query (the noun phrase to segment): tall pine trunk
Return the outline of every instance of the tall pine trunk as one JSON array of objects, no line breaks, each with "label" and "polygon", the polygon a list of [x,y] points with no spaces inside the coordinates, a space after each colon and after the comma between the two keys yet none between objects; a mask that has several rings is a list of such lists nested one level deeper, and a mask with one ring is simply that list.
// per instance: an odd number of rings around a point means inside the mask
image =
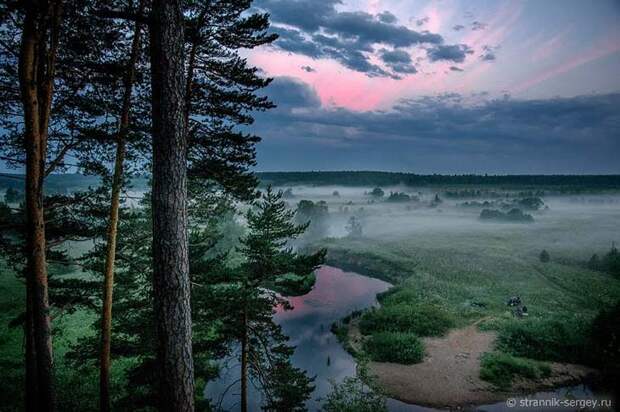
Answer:
[{"label": "tall pine trunk", "polygon": [[153,224],[153,288],[158,340],[158,363],[161,385],[161,411],[194,411],[194,376],[192,351],[190,293],[188,247],[186,160],[187,152],[184,109],[185,89],[184,44],[182,0],[154,0],[151,24],[152,110],[153,124],[153,179],[152,202]]},{"label": "tall pine trunk", "polygon": [[[129,62],[126,70],[123,87],[123,101],[117,138],[117,143],[111,193],[104,274],[101,342],[100,363],[100,411],[107,412],[111,410],[109,381],[111,362],[110,358],[111,344],[111,330],[114,274],[120,201],[120,195],[122,188],[124,161],[126,149],[126,136],[129,125],[132,92],[135,79],[135,71],[140,49],[141,37],[141,24],[136,22],[132,43]],[[141,15],[143,9],[143,0],[138,11]]]},{"label": "tall pine trunk", "polygon": [[247,398],[248,386],[248,354],[249,350],[248,327],[248,319],[246,310],[244,308],[243,317],[243,325],[241,347],[241,412],[247,412],[248,410]]},{"label": "tall pine trunk", "polygon": [[26,205],[26,331],[26,406],[28,410],[45,411],[54,410],[55,394],[53,382],[53,353],[49,307],[44,210],[43,199],[43,184],[46,173],[47,133],[53,93],[54,69],[57,48],[61,9],[59,1],[43,1],[31,0],[25,2],[25,15],[22,32],[19,60],[19,79],[24,119],[24,136],[26,155],[25,201]]}]

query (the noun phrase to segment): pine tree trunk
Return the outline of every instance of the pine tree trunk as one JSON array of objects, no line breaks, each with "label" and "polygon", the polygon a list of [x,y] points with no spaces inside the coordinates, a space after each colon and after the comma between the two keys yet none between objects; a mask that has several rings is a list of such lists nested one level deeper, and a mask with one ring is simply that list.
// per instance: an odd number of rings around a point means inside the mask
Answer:
[{"label": "pine tree trunk", "polygon": [[29,274],[26,272],[26,285],[27,289],[26,298],[26,321],[24,326],[24,330],[26,353],[26,380],[25,403],[26,411],[37,411],[38,385],[38,379],[34,330],[33,301],[32,282],[29,281]]},{"label": "pine tree trunk", "polygon": [[[109,382],[110,374],[111,329],[114,275],[117,238],[117,231],[119,218],[120,196],[122,188],[123,169],[126,147],[125,139],[129,123],[132,91],[135,77],[135,68],[139,54],[141,31],[140,23],[136,23],[132,42],[130,59],[124,81],[123,102],[121,113],[112,185],[107,238],[105,267],[104,272],[104,283],[102,317],[101,347],[100,360],[100,411],[105,412],[111,411]],[[143,9],[143,2],[140,3],[139,14]]]},{"label": "pine tree trunk", "polygon": [[161,410],[180,412],[194,410],[194,386],[192,350],[190,293],[188,247],[186,162],[187,152],[184,115],[185,80],[182,2],[178,0],[154,0],[151,24],[152,110],[153,122],[153,179],[152,202],[153,224],[153,288],[158,340],[158,359],[161,384]]},{"label": "pine tree trunk", "polygon": [[[43,192],[47,146],[47,132],[53,87],[53,64],[55,56],[55,44],[60,10],[55,3],[41,4],[35,1],[27,1],[26,6],[26,14],[23,25],[19,63],[19,81],[24,114],[24,137],[26,153],[26,259],[26,306],[27,310],[26,319],[26,396],[28,400],[25,404],[29,410],[45,411],[54,410],[55,398],[53,379],[53,354],[49,308]],[[51,32],[52,46],[48,51],[46,37],[49,28]]]},{"label": "pine tree trunk", "polygon": [[248,353],[249,349],[248,328],[248,323],[247,313],[244,309],[243,316],[243,326],[241,345],[241,412],[247,412],[248,410],[247,398],[248,378]]}]

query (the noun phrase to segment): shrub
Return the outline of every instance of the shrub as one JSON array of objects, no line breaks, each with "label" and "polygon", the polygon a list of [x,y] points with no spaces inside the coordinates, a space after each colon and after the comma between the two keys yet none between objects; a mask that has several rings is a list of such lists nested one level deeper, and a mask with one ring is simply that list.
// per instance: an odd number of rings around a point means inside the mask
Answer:
[{"label": "shrub", "polygon": [[321,409],[324,412],[387,412],[386,400],[385,396],[377,385],[374,378],[369,374],[364,360],[360,360],[360,364],[358,365],[357,376],[351,377],[347,377],[339,384],[332,382],[333,387],[331,392],[326,396],[325,401]]},{"label": "shrub", "polygon": [[610,382],[620,382],[620,301],[612,309],[601,311],[592,322],[589,333],[588,352],[591,357],[590,361],[603,372]]},{"label": "shrub", "polygon": [[541,209],[544,205],[544,204],[543,200],[539,197],[529,197],[521,199],[517,202],[519,206],[527,210],[537,210]]},{"label": "shrub", "polygon": [[480,214],[479,218],[482,220],[490,220],[504,222],[529,223],[533,222],[534,218],[529,214],[525,213],[521,210],[517,208],[514,208],[506,213],[504,213],[498,210],[488,209],[483,209]]},{"label": "shrub", "polygon": [[510,354],[517,356],[541,360],[578,363],[584,361],[585,348],[588,324],[581,319],[573,318],[572,319],[528,320],[507,323],[500,329],[497,344],[498,349]]},{"label": "shrub", "polygon": [[379,198],[383,197],[385,193],[381,188],[377,187],[370,192],[370,195],[374,197]]},{"label": "shrub", "polygon": [[544,263],[548,262],[550,261],[550,257],[549,253],[545,250],[542,250],[539,256],[539,260]]},{"label": "shrub", "polygon": [[411,201],[411,197],[405,193],[403,192],[390,192],[390,194],[388,198],[387,199],[388,202],[407,202]]},{"label": "shrub", "polygon": [[550,375],[551,371],[550,367],[544,363],[528,359],[516,357],[500,352],[490,352],[483,355],[481,362],[480,378],[487,381],[500,388],[505,389],[509,389],[515,376],[534,380],[546,377]]},{"label": "shrub", "polygon": [[425,304],[413,304],[404,304],[388,305],[365,313],[360,322],[360,329],[363,334],[371,334],[377,332],[400,332],[413,333],[419,336],[440,336],[446,333],[450,328],[454,326],[454,321],[451,315],[443,309],[436,306]]},{"label": "shrub", "polygon": [[372,335],[364,344],[364,349],[370,356],[372,360],[382,362],[391,362],[403,364],[412,364],[421,362],[424,355],[424,348],[422,343],[418,337],[412,333],[388,332],[381,332]]}]

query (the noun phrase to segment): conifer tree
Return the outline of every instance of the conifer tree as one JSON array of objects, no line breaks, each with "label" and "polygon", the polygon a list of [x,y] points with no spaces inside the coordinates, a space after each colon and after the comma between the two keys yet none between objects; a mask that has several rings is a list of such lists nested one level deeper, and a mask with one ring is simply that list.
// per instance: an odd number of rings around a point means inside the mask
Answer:
[{"label": "conifer tree", "polygon": [[309,397],[312,390],[311,382],[304,373],[290,364],[293,348],[286,345],[287,338],[272,318],[274,306],[281,305],[288,309],[288,302],[273,292],[266,291],[264,286],[276,283],[279,277],[288,274],[307,276],[323,262],[325,251],[321,250],[311,255],[299,254],[286,245],[306,230],[308,225],[296,225],[295,212],[287,209],[281,193],[269,188],[246,214],[248,233],[241,241],[240,251],[245,260],[233,273],[229,280],[234,286],[234,291],[229,300],[228,317],[225,322],[231,328],[230,332],[239,341],[241,372],[241,411],[248,411],[248,385],[251,378],[257,382],[267,396],[269,407],[275,410],[298,410]]}]

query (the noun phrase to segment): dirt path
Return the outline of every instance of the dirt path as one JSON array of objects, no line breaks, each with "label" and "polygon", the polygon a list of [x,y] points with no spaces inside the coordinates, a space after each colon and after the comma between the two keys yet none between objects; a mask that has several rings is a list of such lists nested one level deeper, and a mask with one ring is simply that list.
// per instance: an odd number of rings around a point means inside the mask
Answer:
[{"label": "dirt path", "polygon": [[[496,402],[515,394],[531,392],[567,384],[581,380],[594,371],[583,366],[551,363],[552,373],[551,377],[539,382],[515,382],[512,392],[499,392],[493,389],[492,385],[479,378],[481,354],[492,350],[495,337],[494,332],[481,332],[475,324],[464,328],[453,330],[442,338],[423,338],[426,350],[426,355],[422,363],[411,365],[404,365],[389,363],[371,362],[369,366],[372,373],[377,376],[378,382],[390,396],[407,403],[438,407],[453,407]],[[356,325],[352,324],[349,331],[350,342],[355,349],[359,349],[362,338]]]}]

